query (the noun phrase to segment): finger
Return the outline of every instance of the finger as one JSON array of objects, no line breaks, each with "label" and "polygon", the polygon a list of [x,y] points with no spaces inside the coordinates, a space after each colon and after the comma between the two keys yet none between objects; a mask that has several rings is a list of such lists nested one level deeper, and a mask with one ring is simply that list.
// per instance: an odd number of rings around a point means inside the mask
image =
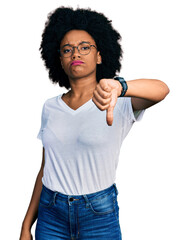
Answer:
[{"label": "finger", "polygon": [[107,92],[111,92],[111,87],[108,85],[107,80],[108,79],[101,79],[99,83],[102,89]]},{"label": "finger", "polygon": [[[107,98],[105,99],[100,96],[97,90],[96,89],[93,93],[93,95],[97,102],[103,106],[109,104],[110,104],[111,101],[111,97]],[[109,95],[111,96],[111,94]]]},{"label": "finger", "polygon": [[106,120],[108,125],[111,126],[113,123],[113,111],[114,107],[110,107],[107,109]]},{"label": "finger", "polygon": [[105,105],[101,105],[95,98],[94,96],[92,99],[92,100],[99,109],[99,110],[103,111],[107,109],[108,109],[108,108],[110,104]]},{"label": "finger", "polygon": [[112,97],[111,96],[111,91],[109,92],[103,90],[100,84],[98,84],[96,88],[96,90],[101,97],[105,99],[108,98]]},{"label": "finger", "polygon": [[107,124],[111,126],[113,123],[113,111],[117,101],[117,98],[116,91],[113,91],[112,94],[112,99],[109,106],[107,110],[106,118]]}]

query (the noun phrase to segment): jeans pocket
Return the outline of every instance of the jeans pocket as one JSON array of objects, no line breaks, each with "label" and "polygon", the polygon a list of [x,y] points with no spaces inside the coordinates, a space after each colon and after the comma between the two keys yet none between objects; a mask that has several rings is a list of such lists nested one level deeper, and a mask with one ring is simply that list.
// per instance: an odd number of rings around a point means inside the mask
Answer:
[{"label": "jeans pocket", "polygon": [[39,207],[40,206],[46,208],[50,208],[54,203],[53,198],[52,194],[51,196],[43,187],[40,197]]},{"label": "jeans pocket", "polygon": [[90,207],[94,214],[95,213],[97,215],[102,215],[114,212],[115,208],[114,201],[115,203],[115,193],[113,192],[101,198],[93,200],[90,203]]}]

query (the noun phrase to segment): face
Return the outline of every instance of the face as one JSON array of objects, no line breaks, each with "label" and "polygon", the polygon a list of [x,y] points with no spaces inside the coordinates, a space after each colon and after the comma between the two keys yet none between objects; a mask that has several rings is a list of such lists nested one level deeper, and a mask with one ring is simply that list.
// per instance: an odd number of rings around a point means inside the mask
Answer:
[{"label": "face", "polygon": [[[91,35],[86,32],[87,31],[79,30],[72,30],[68,32],[67,32],[63,39],[62,40],[60,45],[60,49],[63,49],[64,45],[65,47],[64,53],[65,52],[69,52],[69,50],[67,47],[68,44],[73,47],[76,47],[83,42],[87,42],[91,45],[95,45],[91,47],[90,53],[86,55],[82,55],[78,50],[79,49],[75,48],[71,56],[67,57],[65,57],[61,56],[60,58],[61,64],[65,72],[68,76],[68,77],[72,79],[88,77],[92,77],[96,79],[96,66],[101,63],[101,58],[100,53],[97,49],[96,47],[97,47],[95,42]],[[85,47],[81,49],[86,49],[84,44],[84,46]]]}]

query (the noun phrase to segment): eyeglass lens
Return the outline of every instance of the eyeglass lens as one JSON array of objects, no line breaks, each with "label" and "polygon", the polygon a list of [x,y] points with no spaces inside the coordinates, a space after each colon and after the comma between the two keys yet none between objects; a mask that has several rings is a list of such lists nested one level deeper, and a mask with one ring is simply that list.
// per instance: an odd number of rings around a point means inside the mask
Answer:
[{"label": "eyeglass lens", "polygon": [[77,48],[80,54],[85,55],[86,55],[90,53],[91,47],[89,43],[84,42],[80,43],[77,47],[71,47],[73,46],[69,45],[64,46],[61,50],[61,55],[64,57],[70,57],[72,54],[74,50],[74,48]]}]

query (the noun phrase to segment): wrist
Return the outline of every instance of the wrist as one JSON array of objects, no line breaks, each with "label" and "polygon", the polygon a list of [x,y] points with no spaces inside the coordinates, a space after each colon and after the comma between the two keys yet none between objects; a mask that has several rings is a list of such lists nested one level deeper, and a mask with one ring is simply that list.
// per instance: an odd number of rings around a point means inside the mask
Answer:
[{"label": "wrist", "polygon": [[32,226],[30,226],[32,225],[25,222],[23,222],[22,225],[22,230],[25,231],[30,231]]},{"label": "wrist", "polygon": [[[114,77],[114,80],[117,80],[119,83],[118,97],[124,97],[128,89],[128,87],[127,83],[124,78],[120,77]],[[121,88],[120,86],[121,84]]]},{"label": "wrist", "polygon": [[118,80],[117,83],[118,86],[117,91],[117,96],[118,98],[121,94],[122,92],[122,88],[123,89],[121,84]]}]

